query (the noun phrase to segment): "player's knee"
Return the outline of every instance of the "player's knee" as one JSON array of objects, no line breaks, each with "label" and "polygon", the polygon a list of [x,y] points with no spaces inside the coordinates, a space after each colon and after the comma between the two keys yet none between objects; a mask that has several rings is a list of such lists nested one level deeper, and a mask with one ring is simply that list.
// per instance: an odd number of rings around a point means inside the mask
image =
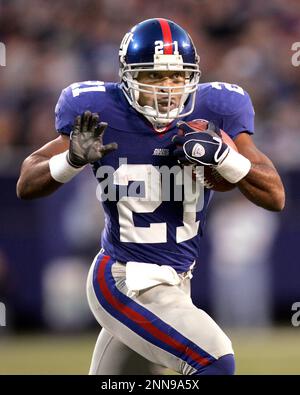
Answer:
[{"label": "player's knee", "polygon": [[[230,375],[234,375],[235,371],[235,363],[234,352],[232,347],[232,343],[228,336],[224,333],[223,332],[223,336],[219,338],[219,347],[221,357],[220,357],[213,363],[215,371],[217,373],[213,373],[211,374]],[[210,373],[205,373],[208,374]]]},{"label": "player's knee", "polygon": [[235,371],[235,359],[233,354],[228,354],[219,358],[216,362],[217,362],[217,366],[216,367],[219,372],[220,375],[234,375]]},{"label": "player's knee", "polygon": [[203,367],[201,370],[194,373],[196,375],[234,375],[235,371],[235,362],[234,355],[232,354],[227,354],[219,358],[203,369]]},{"label": "player's knee", "polygon": [[229,337],[223,332],[222,332],[215,336],[214,342],[214,346],[217,351],[218,349],[217,355],[222,355],[231,354],[235,353],[233,352],[232,343]]},{"label": "player's knee", "polygon": [[214,344],[214,351],[212,355],[216,355],[220,356],[211,363],[203,368],[203,367],[197,372],[194,374],[199,375],[234,375],[235,369],[235,363],[234,354],[231,341],[227,335],[223,332],[215,336],[213,344]]},{"label": "player's knee", "polygon": [[230,354],[234,354],[232,343],[229,337],[222,331],[218,333],[217,333],[212,340],[212,349],[213,351],[211,355],[216,356],[214,357],[220,359],[220,356],[224,356]]}]

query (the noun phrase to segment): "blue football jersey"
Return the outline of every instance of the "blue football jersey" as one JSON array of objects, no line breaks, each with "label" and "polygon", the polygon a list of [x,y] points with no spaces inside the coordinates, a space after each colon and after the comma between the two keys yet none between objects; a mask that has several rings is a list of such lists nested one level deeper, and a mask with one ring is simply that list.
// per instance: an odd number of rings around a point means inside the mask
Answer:
[{"label": "blue football jersey", "polygon": [[[111,198],[102,201],[105,214],[105,227],[102,235],[101,244],[107,254],[121,262],[133,261],[154,263],[173,266],[179,273],[187,270],[199,255],[200,243],[208,205],[214,192],[205,188],[200,207],[196,198],[188,201],[187,193],[181,186],[181,200],[174,192],[175,176],[170,178],[170,195],[165,199],[162,192],[162,176],[158,169],[173,169],[175,165],[178,171],[178,164],[172,153],[175,148],[172,143],[172,137],[177,133],[176,120],[162,133],[158,133],[146,119],[129,105],[118,83],[106,83],[99,81],[86,81],[72,84],[62,91],[55,110],[57,132],[69,135],[72,130],[75,118],[87,110],[98,113],[101,121],[109,123],[104,135],[104,143],[117,142],[119,148],[92,165],[93,171],[101,185],[108,180],[106,186],[112,190]],[[199,84],[197,92],[194,112],[183,120],[204,119],[213,121],[234,139],[241,132],[254,133],[254,111],[249,95],[240,86],[219,82]],[[103,169],[113,169],[112,179],[103,173]]]}]

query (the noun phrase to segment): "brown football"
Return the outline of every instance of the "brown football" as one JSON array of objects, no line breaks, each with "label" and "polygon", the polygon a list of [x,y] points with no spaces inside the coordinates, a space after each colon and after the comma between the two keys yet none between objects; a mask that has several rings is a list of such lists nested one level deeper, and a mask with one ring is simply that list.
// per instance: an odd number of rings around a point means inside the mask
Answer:
[{"label": "brown football", "polygon": [[[233,189],[236,185],[231,183],[226,180],[219,174],[215,168],[206,166],[204,169],[204,180],[197,178],[206,188],[221,192],[225,192]],[[188,125],[194,129],[200,131],[198,132],[202,132],[207,129],[208,121],[203,119],[197,119],[187,122]],[[238,150],[234,142],[230,137],[225,131],[221,130],[221,133],[223,141],[232,148],[238,151]]]}]

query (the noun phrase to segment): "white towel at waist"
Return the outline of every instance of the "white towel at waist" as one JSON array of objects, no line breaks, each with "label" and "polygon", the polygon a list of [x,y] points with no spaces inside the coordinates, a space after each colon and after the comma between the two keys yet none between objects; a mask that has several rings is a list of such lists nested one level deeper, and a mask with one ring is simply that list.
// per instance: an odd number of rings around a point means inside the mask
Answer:
[{"label": "white towel at waist", "polygon": [[175,269],[170,266],[166,265],[161,266],[156,264],[130,261],[126,263],[126,285],[130,294],[135,293],[141,290],[160,284],[165,283],[171,285],[178,285],[182,279],[187,277],[192,279],[192,270],[194,263],[189,271],[181,274],[178,274]]}]

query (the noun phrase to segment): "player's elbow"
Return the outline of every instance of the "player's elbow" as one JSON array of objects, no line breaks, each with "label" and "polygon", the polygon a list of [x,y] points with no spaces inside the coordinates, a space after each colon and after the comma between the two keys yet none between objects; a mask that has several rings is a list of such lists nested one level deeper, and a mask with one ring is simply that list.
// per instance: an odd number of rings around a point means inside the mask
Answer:
[{"label": "player's elbow", "polygon": [[28,161],[28,158],[26,158],[22,164],[19,177],[16,186],[16,194],[19,199],[30,199],[29,195],[28,180],[27,173],[26,169]]},{"label": "player's elbow", "polygon": [[278,188],[277,190],[273,192],[271,196],[271,200],[269,210],[277,212],[279,212],[283,210],[285,206],[285,192],[283,186],[282,188]]},{"label": "player's elbow", "polygon": [[22,176],[20,176],[17,182],[16,189],[16,193],[18,198],[23,200],[27,200],[32,198],[30,191],[30,190],[27,186],[26,188],[26,184],[23,179]]},{"label": "player's elbow", "polygon": [[36,194],[36,186],[38,177],[34,172],[35,164],[31,161],[31,157],[27,157],[24,161],[21,167],[19,178],[16,185],[16,194],[19,199],[25,200],[29,200],[38,197]]},{"label": "player's elbow", "polygon": [[28,177],[26,177],[26,173],[25,175],[22,171],[17,182],[16,189],[16,194],[19,199],[26,200],[34,199],[37,196],[35,196],[33,187],[32,183]]},{"label": "player's elbow", "polygon": [[285,194],[284,192],[281,194],[280,195],[275,202],[275,210],[273,211],[282,211],[284,209],[285,205]]}]

